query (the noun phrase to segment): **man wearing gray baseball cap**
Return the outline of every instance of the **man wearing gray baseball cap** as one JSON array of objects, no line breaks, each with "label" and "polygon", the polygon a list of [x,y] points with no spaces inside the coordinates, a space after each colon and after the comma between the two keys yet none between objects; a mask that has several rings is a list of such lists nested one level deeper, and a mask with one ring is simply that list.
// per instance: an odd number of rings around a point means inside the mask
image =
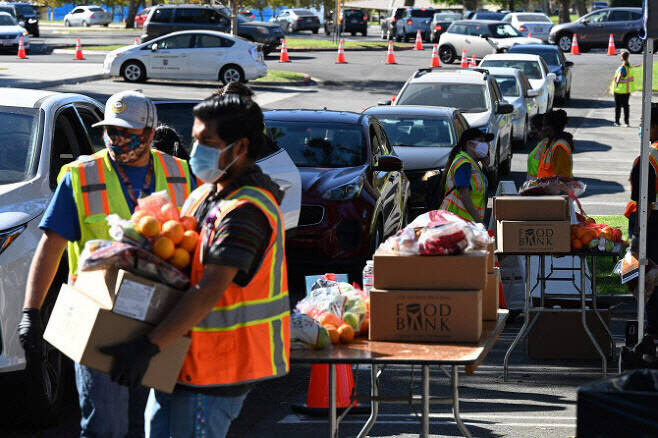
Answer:
[{"label": "man wearing gray baseball cap", "polygon": [[[104,120],[92,126],[104,128],[103,138],[106,148],[90,156],[83,157],[63,167],[58,178],[58,186],[39,226],[44,232],[33,258],[28,277],[23,313],[19,328],[19,336],[29,362],[38,363],[41,348],[43,331],[40,310],[57,271],[63,251],[68,248],[69,282],[73,282],[76,278],[79,257],[87,241],[95,239],[111,240],[105,216],[116,214],[129,220],[139,199],[156,191],[167,191],[171,200],[180,207],[194,187],[187,162],[150,148],[157,123],[156,107],[145,95],[135,91],[125,91],[111,96],[106,103]],[[110,376],[76,363],[76,382],[81,406],[81,437],[144,437],[144,410],[147,392],[143,387],[127,388],[111,381]],[[142,348],[154,356],[158,351],[158,347],[146,341]]]}]

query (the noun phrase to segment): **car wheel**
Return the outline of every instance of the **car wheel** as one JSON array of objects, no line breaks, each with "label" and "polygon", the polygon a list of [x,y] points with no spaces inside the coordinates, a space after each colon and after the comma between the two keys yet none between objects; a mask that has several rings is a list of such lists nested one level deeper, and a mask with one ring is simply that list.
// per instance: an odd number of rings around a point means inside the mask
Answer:
[{"label": "car wheel", "polygon": [[528,142],[529,126],[529,121],[527,115],[525,120],[524,127],[524,133],[522,139],[522,145],[520,146],[524,147],[526,146]]},{"label": "car wheel", "polygon": [[83,20],[82,22],[82,26],[85,27],[89,27],[89,23],[88,22]]},{"label": "car wheel", "polygon": [[565,102],[569,101],[571,98],[571,88],[569,88],[565,95]]},{"label": "car wheel", "polygon": [[39,38],[40,37],[40,33],[39,30],[36,30],[33,34],[33,35],[35,38]]},{"label": "car wheel", "polygon": [[402,36],[398,34],[397,29],[395,29],[394,32],[394,38],[396,42],[401,42],[402,40]]},{"label": "car wheel", "polygon": [[230,82],[245,82],[245,78],[243,70],[238,66],[234,64],[230,64],[223,67],[220,71],[219,75],[219,79],[222,83],[226,85]]},{"label": "car wheel", "polygon": [[328,36],[331,34],[331,33],[327,27],[325,25],[324,31],[325,29],[325,35]]},{"label": "car wheel", "polygon": [[511,172],[512,156],[513,154],[512,149],[510,144],[510,150],[509,155],[500,165],[500,175],[505,176],[509,175]]},{"label": "car wheel", "polygon": [[439,56],[442,63],[447,64],[452,64],[456,58],[456,53],[454,49],[450,46],[441,46],[439,49]]},{"label": "car wheel", "polygon": [[368,33],[367,31],[363,31],[362,34],[363,37],[367,37]]},{"label": "car wheel", "polygon": [[569,52],[571,49],[572,40],[572,36],[571,36],[567,34],[562,34],[558,39],[558,45],[563,52]]},{"label": "car wheel", "polygon": [[109,27],[109,23],[106,23],[102,25],[105,27]]},{"label": "car wheel", "polygon": [[146,71],[145,67],[141,62],[137,61],[129,61],[122,65],[121,72],[121,76],[128,82],[141,82],[145,81],[146,77]]},{"label": "car wheel", "polygon": [[320,29],[313,29],[312,32],[314,34],[318,34],[319,30]]},{"label": "car wheel", "polygon": [[65,27],[69,27],[71,26],[69,20],[64,20],[64,25]]},{"label": "car wheel", "polygon": [[636,35],[632,35],[628,37],[625,43],[628,49],[631,53],[636,54],[642,53],[644,45],[644,43],[637,34]]},{"label": "car wheel", "polygon": [[356,32],[352,31],[351,33],[350,31],[351,36],[356,36]]}]

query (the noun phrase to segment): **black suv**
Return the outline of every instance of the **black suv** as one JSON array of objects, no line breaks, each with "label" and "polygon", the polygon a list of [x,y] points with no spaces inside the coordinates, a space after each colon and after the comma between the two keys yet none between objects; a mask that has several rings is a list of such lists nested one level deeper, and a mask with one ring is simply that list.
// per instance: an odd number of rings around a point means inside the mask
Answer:
[{"label": "black suv", "polygon": [[[341,32],[349,32],[353,37],[357,32],[362,34],[363,36],[367,36],[368,18],[361,9],[345,9],[341,11],[340,23],[341,21]],[[333,10],[325,20],[324,25],[324,29],[327,36],[334,32],[335,27],[333,19]]]},{"label": "black suv", "polygon": [[8,3],[0,3],[0,7],[5,6],[12,6],[15,10],[15,15],[18,22],[31,34],[35,37],[40,37],[39,32],[38,15],[35,9],[31,4],[22,2],[12,2]]},{"label": "black suv", "polygon": [[[186,30],[211,30],[229,33],[231,29],[231,20],[225,13],[225,8],[219,10],[209,6],[193,5],[163,5],[152,8],[144,24],[141,42],[146,42],[163,35],[174,32]],[[279,25],[257,21],[249,21],[244,17],[238,14],[238,36],[253,42],[262,44],[265,55],[275,50],[283,37],[283,33]]]}]

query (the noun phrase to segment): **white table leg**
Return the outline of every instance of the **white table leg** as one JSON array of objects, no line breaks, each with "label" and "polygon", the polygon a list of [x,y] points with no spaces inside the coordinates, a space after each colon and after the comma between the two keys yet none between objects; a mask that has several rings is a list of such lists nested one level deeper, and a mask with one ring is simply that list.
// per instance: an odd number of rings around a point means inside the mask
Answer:
[{"label": "white table leg", "polygon": [[379,396],[378,387],[378,376],[379,368],[377,364],[372,364],[371,367],[371,413],[369,418],[357,436],[357,438],[362,438],[366,437],[374,425],[376,421],[378,415],[379,401],[375,399]]},{"label": "white table leg", "polygon": [[[587,312],[586,308],[585,275],[584,276],[585,269],[585,265],[586,261],[584,256],[580,256],[581,268],[581,288],[580,292],[581,304],[581,316],[582,322],[584,329],[591,341],[597,351],[601,357],[602,361],[602,371],[603,377],[607,377],[607,359],[605,354],[590,330],[587,324],[586,318]],[[594,290],[593,293],[597,293]]]},{"label": "white table leg", "polygon": [[464,437],[468,438],[472,438],[470,433],[462,421],[460,416],[459,407],[458,379],[458,367],[453,365],[452,367],[451,384],[451,389],[453,400],[452,399],[453,414],[458,428]]},{"label": "white table leg", "polygon": [[507,351],[504,360],[504,381],[506,382],[508,378],[509,361],[511,354],[525,334],[529,324],[529,315],[531,295],[530,274],[530,256],[526,255],[525,258],[525,286],[524,309],[524,322],[519,332],[511,345]]}]

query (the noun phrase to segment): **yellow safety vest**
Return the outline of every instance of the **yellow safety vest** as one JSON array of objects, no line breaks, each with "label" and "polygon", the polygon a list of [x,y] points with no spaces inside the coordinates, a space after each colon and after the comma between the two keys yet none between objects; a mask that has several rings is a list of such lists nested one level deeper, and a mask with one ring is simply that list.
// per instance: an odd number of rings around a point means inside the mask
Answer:
[{"label": "yellow safety vest", "polygon": [[[449,211],[469,221],[481,221],[484,215],[487,189],[484,176],[479,166],[469,155],[464,152],[460,152],[451,163],[446,180],[445,189],[446,194],[442,202],[440,209]],[[465,207],[460,194],[456,187],[455,178],[455,174],[459,167],[465,164],[470,164],[471,170],[471,185],[470,196],[475,207],[479,214],[479,218],[473,218]]]},{"label": "yellow safety vest", "polygon": [[[67,172],[71,173],[72,189],[80,226],[81,240],[68,243],[69,272],[72,278],[77,273],[78,259],[87,241],[96,239],[111,240],[106,217],[111,214],[116,214],[125,219],[129,219],[132,214],[124,195],[120,181],[109,158],[108,150],[104,149],[88,157],[73,162],[63,166],[58,177],[59,182]],[[167,190],[171,200],[180,208],[191,191],[190,173],[187,162],[155,150],[151,150],[154,166],[155,191]]]},{"label": "yellow safety vest", "polygon": [[542,154],[547,144],[549,139],[547,138],[542,139],[528,156],[527,163],[527,171],[528,179],[536,179],[537,177],[538,169]]},{"label": "yellow safety vest", "polygon": [[[622,66],[617,69],[613,83],[614,85],[614,80],[616,80],[617,75],[622,75],[619,81],[614,87],[614,93],[619,94],[630,94],[633,90],[633,84],[634,80],[632,67],[630,66]],[[625,76],[621,74],[624,67],[627,73]]]}]

